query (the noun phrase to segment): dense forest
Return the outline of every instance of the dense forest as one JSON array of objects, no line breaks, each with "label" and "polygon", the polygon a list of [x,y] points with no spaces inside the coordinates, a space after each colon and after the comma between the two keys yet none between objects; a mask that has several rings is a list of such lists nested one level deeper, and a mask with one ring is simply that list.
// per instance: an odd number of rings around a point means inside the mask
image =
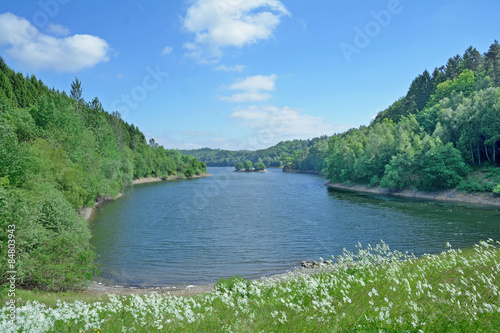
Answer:
[{"label": "dense forest", "polygon": [[0,242],[1,252],[7,254],[7,246],[15,247],[15,251],[0,257],[0,284],[5,284],[8,271],[16,270],[16,283],[18,287],[57,290],[73,289],[83,286],[95,272],[94,253],[89,243],[91,235],[87,222],[77,214],[77,210],[85,206],[93,206],[100,197],[116,196],[124,186],[131,186],[133,178],[176,175],[181,178],[206,172],[206,164],[191,156],[182,155],[178,150],[167,150],[152,139],[147,143],[144,134],[135,126],[124,121],[118,112],[109,113],[104,110],[97,97],[90,102],[83,101],[81,82],[77,79],[72,83],[70,94],[50,89],[33,75],[28,76],[12,71],[0,57]]},{"label": "dense forest", "polygon": [[271,167],[287,166],[293,169],[322,171],[332,182],[367,184],[397,189],[412,187],[428,190],[455,188],[469,192],[480,191],[500,193],[500,171],[498,167],[500,159],[500,45],[496,40],[483,55],[471,45],[464,53],[450,58],[446,64],[433,70],[432,75],[427,69],[413,80],[406,95],[397,100],[385,110],[379,113],[369,126],[365,126],[328,137],[324,136],[310,140],[298,140],[282,142],[270,148],[256,151],[227,151],[206,148],[188,152],[212,166],[232,166],[247,159],[253,162],[262,162]]},{"label": "dense forest", "polygon": [[474,47],[469,47],[463,55],[457,55],[449,59],[446,65],[434,69],[432,75],[426,70],[413,80],[406,95],[396,101],[385,110],[379,113],[369,126],[365,126],[332,136],[327,142],[318,142],[320,150],[304,149],[293,152],[287,162],[291,167],[303,170],[315,169],[327,173],[327,177],[333,182],[366,184],[388,188],[399,189],[411,187],[423,190],[431,190],[455,188],[469,192],[500,192],[500,153],[500,45],[496,40],[483,55]]},{"label": "dense forest", "polygon": [[328,166],[328,178],[335,182],[353,182],[398,189],[410,187],[426,190],[456,188],[466,191],[491,191],[500,192],[500,172],[498,166],[500,158],[500,46],[496,40],[483,55],[472,47],[468,48],[462,56],[457,55],[449,59],[446,65],[435,69],[431,75],[427,70],[414,79],[406,95],[381,112],[371,124],[333,136],[330,140],[327,160]]}]

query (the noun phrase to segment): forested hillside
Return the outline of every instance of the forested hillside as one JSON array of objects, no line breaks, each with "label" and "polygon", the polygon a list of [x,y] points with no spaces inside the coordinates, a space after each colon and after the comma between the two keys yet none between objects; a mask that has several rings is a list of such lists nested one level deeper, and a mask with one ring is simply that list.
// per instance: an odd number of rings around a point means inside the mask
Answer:
[{"label": "forested hillside", "polygon": [[363,126],[332,137],[329,143],[328,164],[328,178],[335,182],[350,182],[363,183],[390,188],[414,187],[427,190],[456,188],[467,191],[493,191],[500,192],[500,174],[498,166],[500,159],[500,46],[496,40],[485,54],[480,54],[474,47],[469,47],[462,56],[458,55],[449,59],[447,65],[435,69],[431,76],[427,69],[413,81],[407,94],[378,115],[369,127]]},{"label": "forested hillside", "polygon": [[305,140],[298,140],[283,141],[269,148],[254,151],[244,150],[235,151],[205,148],[190,150],[181,150],[181,153],[194,156],[205,162],[207,166],[215,166],[220,167],[229,166],[233,167],[237,163],[249,160],[253,163],[261,162],[270,167],[281,167],[289,161],[295,151],[307,151],[318,144],[318,142],[327,141],[327,136]]},{"label": "forested hillside", "polygon": [[498,167],[500,160],[500,46],[496,40],[483,55],[475,48],[469,47],[462,56],[457,55],[449,59],[446,65],[433,70],[432,75],[426,70],[413,80],[407,94],[380,113],[370,125],[332,136],[328,141],[317,141],[313,147],[298,149],[285,158],[285,163],[295,169],[321,171],[327,168],[328,178],[334,182],[367,184],[397,189],[411,187],[428,190],[455,188],[466,191],[500,192],[500,171]]},{"label": "forested hillside", "polygon": [[[17,270],[16,285],[20,287],[54,290],[72,289],[84,285],[94,271],[94,254],[89,242],[91,234],[85,221],[75,211],[85,206],[93,206],[99,197],[116,196],[124,186],[131,185],[133,178],[153,176],[160,177],[175,175],[186,177],[206,172],[206,165],[191,156],[182,155],[176,150],[168,150],[159,145],[152,139],[147,143],[144,135],[137,127],[122,120],[118,112],[109,113],[104,110],[97,97],[90,102],[83,101],[81,82],[76,78],[72,85],[70,95],[49,88],[33,75],[27,76],[11,70],[0,57],[0,244],[2,255],[0,261],[0,284],[6,283],[7,271]],[[6,257],[8,240],[15,245],[15,252]],[[8,263],[14,265],[8,269]]]}]

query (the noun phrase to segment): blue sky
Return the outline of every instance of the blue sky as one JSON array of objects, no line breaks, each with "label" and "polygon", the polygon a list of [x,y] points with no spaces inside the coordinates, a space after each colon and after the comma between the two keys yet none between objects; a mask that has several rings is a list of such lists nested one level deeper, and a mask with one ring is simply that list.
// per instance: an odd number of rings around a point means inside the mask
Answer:
[{"label": "blue sky", "polygon": [[369,123],[374,115],[405,94],[413,78],[425,70],[444,65],[449,57],[463,53],[470,44],[483,53],[495,39],[500,39],[500,2],[496,0],[473,1],[387,0],[380,1],[314,0],[199,0],[195,1],[95,0],[3,0],[0,4],[0,54],[13,69],[40,77],[48,86],[68,92],[75,76],[82,81],[84,100],[89,101],[97,96],[107,111],[119,111],[127,122],[135,124],[146,134],[167,148],[187,149],[192,148],[253,149],[266,148],[282,140],[311,138],[340,132]]}]

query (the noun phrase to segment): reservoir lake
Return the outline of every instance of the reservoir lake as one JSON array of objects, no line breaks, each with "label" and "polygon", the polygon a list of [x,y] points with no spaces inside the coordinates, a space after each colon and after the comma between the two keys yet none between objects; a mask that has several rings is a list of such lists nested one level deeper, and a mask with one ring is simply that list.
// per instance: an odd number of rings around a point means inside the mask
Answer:
[{"label": "reservoir lake", "polygon": [[210,177],[136,185],[125,189],[123,197],[100,207],[91,222],[93,236],[92,243],[97,254],[101,281],[106,284],[142,287],[167,286],[183,286],[214,283],[220,278],[238,275],[252,279],[284,272],[300,267],[300,260],[329,259],[342,253],[343,249],[355,252],[358,241],[365,247],[369,244],[375,245],[382,240],[392,249],[417,254],[444,252],[447,241],[455,248],[471,246],[489,238],[500,240],[500,209],[423,201],[408,200],[338,191],[325,187],[326,178],[312,174],[283,173],[281,169],[270,169],[266,172],[233,172],[234,168],[208,168]]}]

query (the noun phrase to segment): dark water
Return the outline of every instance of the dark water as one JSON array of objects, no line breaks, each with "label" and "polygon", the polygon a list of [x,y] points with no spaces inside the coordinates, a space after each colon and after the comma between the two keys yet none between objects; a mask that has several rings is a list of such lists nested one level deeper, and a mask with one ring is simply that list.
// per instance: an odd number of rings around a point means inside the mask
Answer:
[{"label": "dark water", "polygon": [[357,242],[374,245],[382,240],[393,249],[419,254],[443,252],[447,241],[454,247],[467,247],[489,238],[500,240],[500,210],[447,204],[384,198],[337,191],[326,188],[324,178],[316,175],[283,173],[280,169],[271,169],[266,173],[234,173],[231,168],[208,168],[213,177],[139,185],[129,189],[124,197],[101,207],[93,223],[93,243],[99,256],[101,274],[107,283],[140,286],[165,286],[212,283],[221,277],[239,275],[252,278],[283,272],[297,266],[301,260],[316,260],[343,253],[342,249],[354,250]]}]

